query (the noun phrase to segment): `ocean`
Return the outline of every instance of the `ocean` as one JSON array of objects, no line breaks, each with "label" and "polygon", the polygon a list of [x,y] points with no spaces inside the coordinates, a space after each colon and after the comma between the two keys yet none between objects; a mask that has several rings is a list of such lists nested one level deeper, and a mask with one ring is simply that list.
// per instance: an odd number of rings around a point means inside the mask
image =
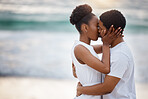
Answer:
[{"label": "ocean", "polygon": [[131,32],[127,32],[130,33],[146,33],[148,30],[148,14],[147,12],[148,8],[148,4],[147,0],[119,0],[93,0],[95,1],[87,0],[75,0],[71,1],[67,0],[39,0],[19,0],[21,1],[13,0],[1,0],[0,3],[0,30],[19,31],[25,31],[27,30],[32,31],[36,31],[57,32],[77,32],[75,28],[69,23],[69,17],[72,11],[77,5],[86,3],[92,6],[94,14],[95,13],[99,18],[99,15],[105,11],[112,9],[117,9],[121,11],[125,16],[127,20],[127,24],[126,29]]}]

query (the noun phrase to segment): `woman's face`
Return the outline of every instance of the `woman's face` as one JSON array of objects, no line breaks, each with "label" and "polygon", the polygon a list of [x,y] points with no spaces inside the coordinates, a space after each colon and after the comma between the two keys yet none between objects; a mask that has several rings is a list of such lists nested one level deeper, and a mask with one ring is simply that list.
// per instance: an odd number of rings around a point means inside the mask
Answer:
[{"label": "woman's face", "polygon": [[98,40],[98,35],[99,37],[98,30],[98,24],[99,20],[98,20],[97,16],[93,16],[91,20],[89,22],[88,28],[87,35],[90,39],[95,41]]}]

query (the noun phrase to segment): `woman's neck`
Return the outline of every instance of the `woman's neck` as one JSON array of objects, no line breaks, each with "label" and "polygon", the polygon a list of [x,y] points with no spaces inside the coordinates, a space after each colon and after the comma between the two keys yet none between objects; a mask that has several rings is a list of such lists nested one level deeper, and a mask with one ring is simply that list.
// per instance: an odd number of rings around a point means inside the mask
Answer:
[{"label": "woman's neck", "polygon": [[89,45],[90,45],[90,41],[91,41],[86,35],[80,34],[80,36],[79,40]]}]

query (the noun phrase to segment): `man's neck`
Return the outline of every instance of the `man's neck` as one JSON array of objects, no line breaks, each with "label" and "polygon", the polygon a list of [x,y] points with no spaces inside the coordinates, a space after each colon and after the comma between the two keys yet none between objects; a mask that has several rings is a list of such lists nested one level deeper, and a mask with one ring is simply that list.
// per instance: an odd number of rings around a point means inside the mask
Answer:
[{"label": "man's neck", "polygon": [[118,38],[112,42],[111,47],[112,48],[119,44],[119,43],[124,42],[123,38],[121,37]]}]

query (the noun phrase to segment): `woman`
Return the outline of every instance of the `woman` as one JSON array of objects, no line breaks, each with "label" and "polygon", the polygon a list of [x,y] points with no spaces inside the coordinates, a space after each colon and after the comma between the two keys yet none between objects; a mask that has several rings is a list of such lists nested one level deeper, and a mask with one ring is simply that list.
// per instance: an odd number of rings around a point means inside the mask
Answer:
[{"label": "woman", "polygon": [[[120,36],[121,36],[120,29],[117,29],[114,33],[114,29],[112,25],[109,30],[103,29],[105,30],[99,30],[99,34],[98,31],[98,20],[97,16],[92,13],[92,9],[89,5],[85,4],[86,5],[80,5],[75,8],[72,13],[70,17],[70,21],[72,25],[76,25],[75,26],[78,31],[80,35],[79,41],[76,41],[72,49],[72,56],[73,66],[75,66],[76,72],[77,73],[73,73],[75,77],[77,77],[82,85],[85,86],[90,86],[96,84],[101,83],[101,73],[108,74],[110,71],[110,51],[109,47],[110,43],[115,39],[111,39]],[[101,37],[103,42],[103,46],[91,46],[90,44],[91,40],[92,40],[96,41],[100,35]],[[75,97],[75,99],[100,99],[100,96],[84,95],[80,95],[82,96]],[[97,54],[103,52],[102,61],[100,60]]]}]

